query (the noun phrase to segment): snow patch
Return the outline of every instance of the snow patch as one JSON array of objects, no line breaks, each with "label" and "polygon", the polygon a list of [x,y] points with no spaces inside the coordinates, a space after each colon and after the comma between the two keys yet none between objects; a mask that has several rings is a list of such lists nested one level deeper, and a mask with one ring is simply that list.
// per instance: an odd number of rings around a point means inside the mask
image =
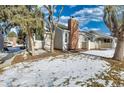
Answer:
[{"label": "snow patch", "polygon": [[98,56],[111,58],[114,54],[115,49],[108,49],[104,50],[91,50],[84,52],[82,52],[82,53],[94,55]]},{"label": "snow patch", "polygon": [[0,59],[8,55],[8,53],[0,53]]},{"label": "snow patch", "polygon": [[124,79],[124,71],[121,71],[120,73],[120,77],[123,81]]},{"label": "snow patch", "polygon": [[71,54],[69,55],[63,55],[55,57],[51,57],[47,59],[41,60],[35,62],[29,63],[30,62],[25,62],[10,66],[10,67],[5,68],[6,71],[1,75],[0,76],[0,86],[45,86],[49,87],[54,86],[72,86],[70,87],[77,86],[81,86],[75,83],[78,81],[80,81],[83,83],[87,81],[88,79],[97,77],[96,76],[96,74],[99,75],[103,72],[109,69],[108,63],[105,61],[98,58],[96,58],[92,56],[86,56],[82,54],[77,54],[71,55]]}]

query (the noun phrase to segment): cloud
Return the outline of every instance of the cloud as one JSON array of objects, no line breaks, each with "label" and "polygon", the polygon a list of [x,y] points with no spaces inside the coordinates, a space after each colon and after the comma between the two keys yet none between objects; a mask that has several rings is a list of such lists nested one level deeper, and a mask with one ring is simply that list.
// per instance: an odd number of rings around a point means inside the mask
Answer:
[{"label": "cloud", "polygon": [[84,8],[81,10],[77,11],[73,14],[74,16],[81,15],[84,13],[85,14],[90,14],[95,15],[99,16],[97,15],[102,15],[103,13],[104,6],[97,6],[99,7],[91,8]]},{"label": "cloud", "polygon": [[79,30],[81,31],[89,31],[89,28],[88,27],[84,27]]},{"label": "cloud", "polygon": [[63,20],[69,19],[71,17],[67,16],[61,16],[60,18]]},{"label": "cloud", "polygon": [[100,31],[102,29],[98,28],[92,28],[84,27],[79,30],[81,31]]},{"label": "cloud", "polygon": [[73,14],[71,15],[74,16],[80,20],[78,21],[86,19],[90,21],[102,21],[103,19],[104,11],[103,13],[104,6],[97,6],[99,7],[91,8],[84,8],[78,11],[77,11]]},{"label": "cloud", "polygon": [[93,31],[98,31],[102,29],[98,28],[91,28],[88,30]]},{"label": "cloud", "polygon": [[[91,21],[93,21],[98,22],[103,20],[103,13],[104,15],[103,11],[104,7],[102,6],[97,6],[99,7],[91,8],[85,8],[75,12],[75,13],[71,15],[71,16],[75,16],[75,17],[79,22],[79,28],[81,28],[85,25],[89,23]],[[60,22],[58,22],[67,26],[68,25],[68,21],[70,18],[70,16],[66,16],[61,16],[60,18]],[[72,6],[70,7],[74,7],[76,6]]]},{"label": "cloud", "polygon": [[64,25],[68,26],[68,21],[70,18],[70,16],[61,16],[60,19],[59,23]]},{"label": "cloud", "polygon": [[[93,28],[83,27],[91,21],[93,21],[98,22],[104,20],[102,19],[103,17],[103,13],[104,15],[103,11],[104,7],[102,6],[97,6],[99,7],[91,8],[84,8],[78,11],[77,11],[73,14],[71,16],[75,16],[75,18],[79,21],[79,25],[80,31],[84,31],[95,30],[101,30],[97,28]],[[68,26],[68,21],[70,18],[70,16],[65,16],[64,15],[60,17],[60,19],[59,23],[64,25],[67,26]],[[70,6],[73,7],[75,6]]]},{"label": "cloud", "polygon": [[111,33],[107,32],[109,33],[104,33],[107,35],[111,35]]},{"label": "cloud", "polygon": [[72,8],[76,7],[76,5],[71,5],[68,7]]},{"label": "cloud", "polygon": [[[76,17],[77,21],[78,19],[79,25],[80,28],[89,22],[89,21],[91,21],[86,18],[80,17]],[[70,16],[61,16],[60,19],[59,23],[64,25],[68,26],[68,21],[70,18]]]}]

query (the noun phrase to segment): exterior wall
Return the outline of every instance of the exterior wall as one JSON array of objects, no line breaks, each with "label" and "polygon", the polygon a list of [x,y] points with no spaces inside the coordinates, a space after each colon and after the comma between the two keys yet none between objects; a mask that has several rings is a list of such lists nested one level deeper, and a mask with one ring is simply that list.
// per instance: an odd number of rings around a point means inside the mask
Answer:
[{"label": "exterior wall", "polygon": [[[69,31],[61,30],[63,29],[58,29],[55,33],[55,38],[54,47],[55,49],[59,49],[64,50],[62,51],[68,50],[68,46],[69,38],[68,39],[69,35]],[[43,48],[43,45],[45,49],[49,50],[50,48],[51,37],[50,33],[45,33],[44,36],[44,41],[37,40],[36,41],[34,36],[35,49],[38,49]],[[66,32],[68,36],[67,38],[67,42],[65,42],[65,36]]]},{"label": "exterior wall", "polygon": [[78,21],[72,18],[68,21],[68,27],[70,31],[69,40],[69,49],[78,49],[78,42],[79,34],[78,25]]},{"label": "exterior wall", "polygon": [[[68,39],[69,35],[69,32],[65,30],[59,29],[58,29],[55,34],[55,40],[54,47],[57,49],[62,49],[64,51],[68,50],[68,46],[69,38]],[[65,41],[66,39],[66,34],[67,36],[67,42]]]},{"label": "exterior wall", "polygon": [[112,48],[116,48],[117,40],[118,39],[114,37],[112,41]]},{"label": "exterior wall", "polygon": [[40,49],[44,47],[42,47],[43,43],[42,45],[43,41],[39,40],[34,40],[34,48],[36,49]]},{"label": "exterior wall", "polygon": [[96,42],[90,42],[90,49],[95,49],[96,48],[95,43]]},{"label": "exterior wall", "polygon": [[34,47],[35,49],[39,49],[43,48],[43,41],[42,40],[38,40],[36,39],[36,35],[34,33],[33,37],[34,41]]},{"label": "exterior wall", "polygon": [[90,41],[86,43],[87,50],[88,48],[89,50],[92,49],[97,49],[108,48],[112,48],[112,43],[105,43],[100,41],[96,42],[92,42]]},{"label": "exterior wall", "polygon": [[63,45],[63,31],[62,31],[59,29],[58,29],[55,34],[55,38],[54,47],[57,49],[62,49]]},{"label": "exterior wall", "polygon": [[[50,48],[50,44],[51,38],[50,40],[51,36],[50,33],[45,33],[44,36],[44,40],[36,40],[35,34],[33,37],[34,41],[34,48],[37,49],[42,49],[43,48],[49,50]],[[26,37],[26,41],[28,45],[28,37]]]},{"label": "exterior wall", "polygon": [[86,45],[85,36],[81,34],[79,36],[78,45],[78,49],[83,49],[81,48],[85,49],[86,47]]},{"label": "exterior wall", "polygon": [[100,48],[112,48],[112,43],[102,43],[100,46]]},{"label": "exterior wall", "polygon": [[[110,48],[115,48],[116,46],[116,40],[118,39],[112,38],[101,37],[100,39],[98,35],[92,36],[93,35],[88,36],[89,40],[87,40],[87,37],[83,34],[85,33],[80,33],[78,43],[78,48],[81,49],[81,48],[90,50],[91,49],[97,49]],[[108,41],[109,39],[109,43]]]},{"label": "exterior wall", "polygon": [[109,42],[105,42],[104,40],[106,39],[101,39],[103,40],[99,40],[101,41],[97,44],[99,44],[99,48],[112,48],[112,40],[114,39],[109,39]]},{"label": "exterior wall", "polygon": [[78,45],[78,49],[82,49],[83,45],[82,42],[79,42]]},{"label": "exterior wall", "polygon": [[85,49],[91,50],[89,49],[95,49],[96,47],[96,46],[95,42],[91,42],[89,39],[86,43],[83,43],[87,45],[85,45]]},{"label": "exterior wall", "polygon": [[87,49],[87,42],[82,42],[82,49]]},{"label": "exterior wall", "polygon": [[45,33],[44,36],[44,42],[43,40],[44,44],[43,45],[45,49],[49,50],[50,48],[51,43],[50,45],[51,40],[51,36],[50,33]]}]

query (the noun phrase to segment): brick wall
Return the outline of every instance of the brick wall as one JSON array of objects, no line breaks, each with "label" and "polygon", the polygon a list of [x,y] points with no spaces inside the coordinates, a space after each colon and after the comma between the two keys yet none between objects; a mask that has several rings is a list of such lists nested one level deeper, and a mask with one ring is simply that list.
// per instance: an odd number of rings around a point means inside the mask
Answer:
[{"label": "brick wall", "polygon": [[70,30],[69,39],[69,49],[72,50],[78,49],[78,42],[79,34],[78,25],[78,21],[76,19],[72,18],[70,20],[69,18],[68,25],[68,29]]}]

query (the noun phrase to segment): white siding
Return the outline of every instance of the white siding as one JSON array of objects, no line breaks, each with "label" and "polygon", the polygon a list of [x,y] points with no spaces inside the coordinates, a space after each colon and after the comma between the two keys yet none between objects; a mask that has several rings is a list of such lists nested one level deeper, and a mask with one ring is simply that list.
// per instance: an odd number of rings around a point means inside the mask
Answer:
[{"label": "white siding", "polygon": [[51,35],[49,33],[45,33],[44,36],[44,41],[42,42],[45,42],[44,47],[45,49],[49,50],[50,48]]},{"label": "white siding", "polygon": [[39,40],[35,40],[34,43],[35,41],[35,49],[41,49],[43,44],[42,45],[43,41]]},{"label": "white siding", "polygon": [[62,49],[63,43],[63,31],[62,31],[59,29],[58,29],[55,34],[55,40],[54,47],[57,49]]},{"label": "white siding", "polygon": [[78,43],[78,47],[79,49],[86,48],[86,37],[84,35],[80,34],[79,37]]},{"label": "white siding", "polygon": [[[58,29],[55,34],[55,42],[54,46],[56,49],[60,49],[64,51],[68,49],[69,35],[69,31],[67,30]],[[66,35],[67,33],[67,43],[65,40],[66,36],[65,38]]]}]

